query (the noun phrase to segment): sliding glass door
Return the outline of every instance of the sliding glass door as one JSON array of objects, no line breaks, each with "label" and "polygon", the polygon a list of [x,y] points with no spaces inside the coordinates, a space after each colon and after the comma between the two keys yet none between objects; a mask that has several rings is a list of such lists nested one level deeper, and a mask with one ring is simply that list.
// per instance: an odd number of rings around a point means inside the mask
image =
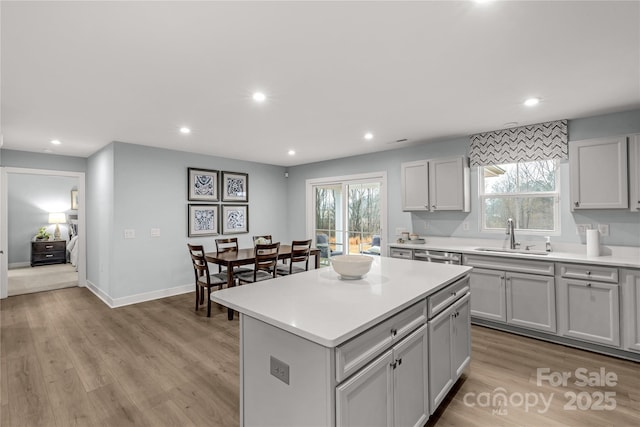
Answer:
[{"label": "sliding glass door", "polygon": [[321,251],[321,256],[323,263],[327,263],[331,256],[342,254],[356,254],[363,253],[377,255],[381,254],[382,233],[386,219],[386,195],[384,191],[386,180],[386,174],[380,173],[371,175],[351,176],[338,178],[308,181],[308,191],[311,204],[308,209],[308,223],[316,240],[316,245]]}]

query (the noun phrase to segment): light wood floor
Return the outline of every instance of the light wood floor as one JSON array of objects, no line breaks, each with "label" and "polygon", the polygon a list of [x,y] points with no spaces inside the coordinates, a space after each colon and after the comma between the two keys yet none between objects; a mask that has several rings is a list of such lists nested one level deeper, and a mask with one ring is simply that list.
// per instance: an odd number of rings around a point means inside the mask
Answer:
[{"label": "light wood floor", "polygon": [[[211,319],[206,318],[206,309],[193,312],[193,293],[111,310],[85,288],[69,288],[55,291],[11,297],[0,302],[1,322],[0,426],[69,426],[73,425],[138,426],[235,426],[239,421],[238,319],[228,323],[225,311],[213,306]],[[473,326],[472,366],[428,424],[442,426],[545,426],[549,425],[594,426],[608,425],[623,426],[640,425],[640,364],[634,363]],[[601,367],[618,375],[617,385],[610,387],[579,387],[573,384],[575,377],[570,378],[566,387],[535,384],[537,368],[574,372],[578,367],[597,372]],[[615,392],[616,409],[612,411],[566,410],[566,393],[592,392]],[[533,394],[552,401],[547,412],[541,401],[534,407],[517,406],[519,396],[532,398]],[[505,405],[487,406],[482,398],[502,392],[511,400]]]}]

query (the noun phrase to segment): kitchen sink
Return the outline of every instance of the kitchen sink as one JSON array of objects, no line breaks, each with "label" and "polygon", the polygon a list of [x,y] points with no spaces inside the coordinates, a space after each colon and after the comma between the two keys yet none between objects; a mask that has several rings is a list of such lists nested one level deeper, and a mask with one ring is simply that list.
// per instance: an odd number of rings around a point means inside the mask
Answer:
[{"label": "kitchen sink", "polygon": [[548,255],[548,252],[542,251],[529,250],[515,249],[489,248],[475,248],[475,250],[484,252],[507,253],[519,254],[530,255],[540,255],[544,256]]}]

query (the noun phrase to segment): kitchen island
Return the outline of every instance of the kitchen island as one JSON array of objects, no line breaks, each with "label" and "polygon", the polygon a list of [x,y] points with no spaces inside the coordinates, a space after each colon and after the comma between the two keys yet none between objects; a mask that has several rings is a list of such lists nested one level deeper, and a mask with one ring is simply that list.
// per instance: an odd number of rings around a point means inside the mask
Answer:
[{"label": "kitchen island", "polygon": [[[439,404],[469,361],[469,310],[468,277],[471,267],[414,262],[377,256],[369,273],[359,280],[343,280],[329,267],[258,283],[218,291],[211,295],[212,300],[240,312],[240,391],[241,425],[319,425],[326,426],[354,424],[393,425],[423,423]],[[435,338],[441,342],[430,346]]]}]

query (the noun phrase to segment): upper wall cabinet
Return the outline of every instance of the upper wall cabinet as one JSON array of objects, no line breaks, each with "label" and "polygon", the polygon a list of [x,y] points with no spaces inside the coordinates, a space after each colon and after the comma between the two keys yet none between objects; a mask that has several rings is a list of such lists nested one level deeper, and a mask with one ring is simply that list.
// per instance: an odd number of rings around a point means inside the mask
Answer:
[{"label": "upper wall cabinet", "polygon": [[469,211],[469,201],[470,197],[469,186],[469,170],[467,158],[461,157],[453,157],[455,158],[435,159],[429,161],[429,188],[430,210],[435,211],[447,210],[454,211]]},{"label": "upper wall cabinet", "polygon": [[468,159],[464,157],[445,158],[410,162],[401,164],[402,194],[402,207],[404,211],[469,211],[470,205],[470,190]]},{"label": "upper wall cabinet", "polygon": [[640,134],[631,135],[629,142],[629,169],[630,191],[630,206],[632,211],[640,211]]},{"label": "upper wall cabinet", "polygon": [[402,204],[403,211],[425,211],[429,210],[429,192],[428,181],[429,177],[428,160],[401,163]]},{"label": "upper wall cabinet", "polygon": [[629,208],[628,196],[627,173],[627,137],[620,137],[602,138],[570,142],[569,149],[570,182],[571,194],[571,209],[606,209]]}]

